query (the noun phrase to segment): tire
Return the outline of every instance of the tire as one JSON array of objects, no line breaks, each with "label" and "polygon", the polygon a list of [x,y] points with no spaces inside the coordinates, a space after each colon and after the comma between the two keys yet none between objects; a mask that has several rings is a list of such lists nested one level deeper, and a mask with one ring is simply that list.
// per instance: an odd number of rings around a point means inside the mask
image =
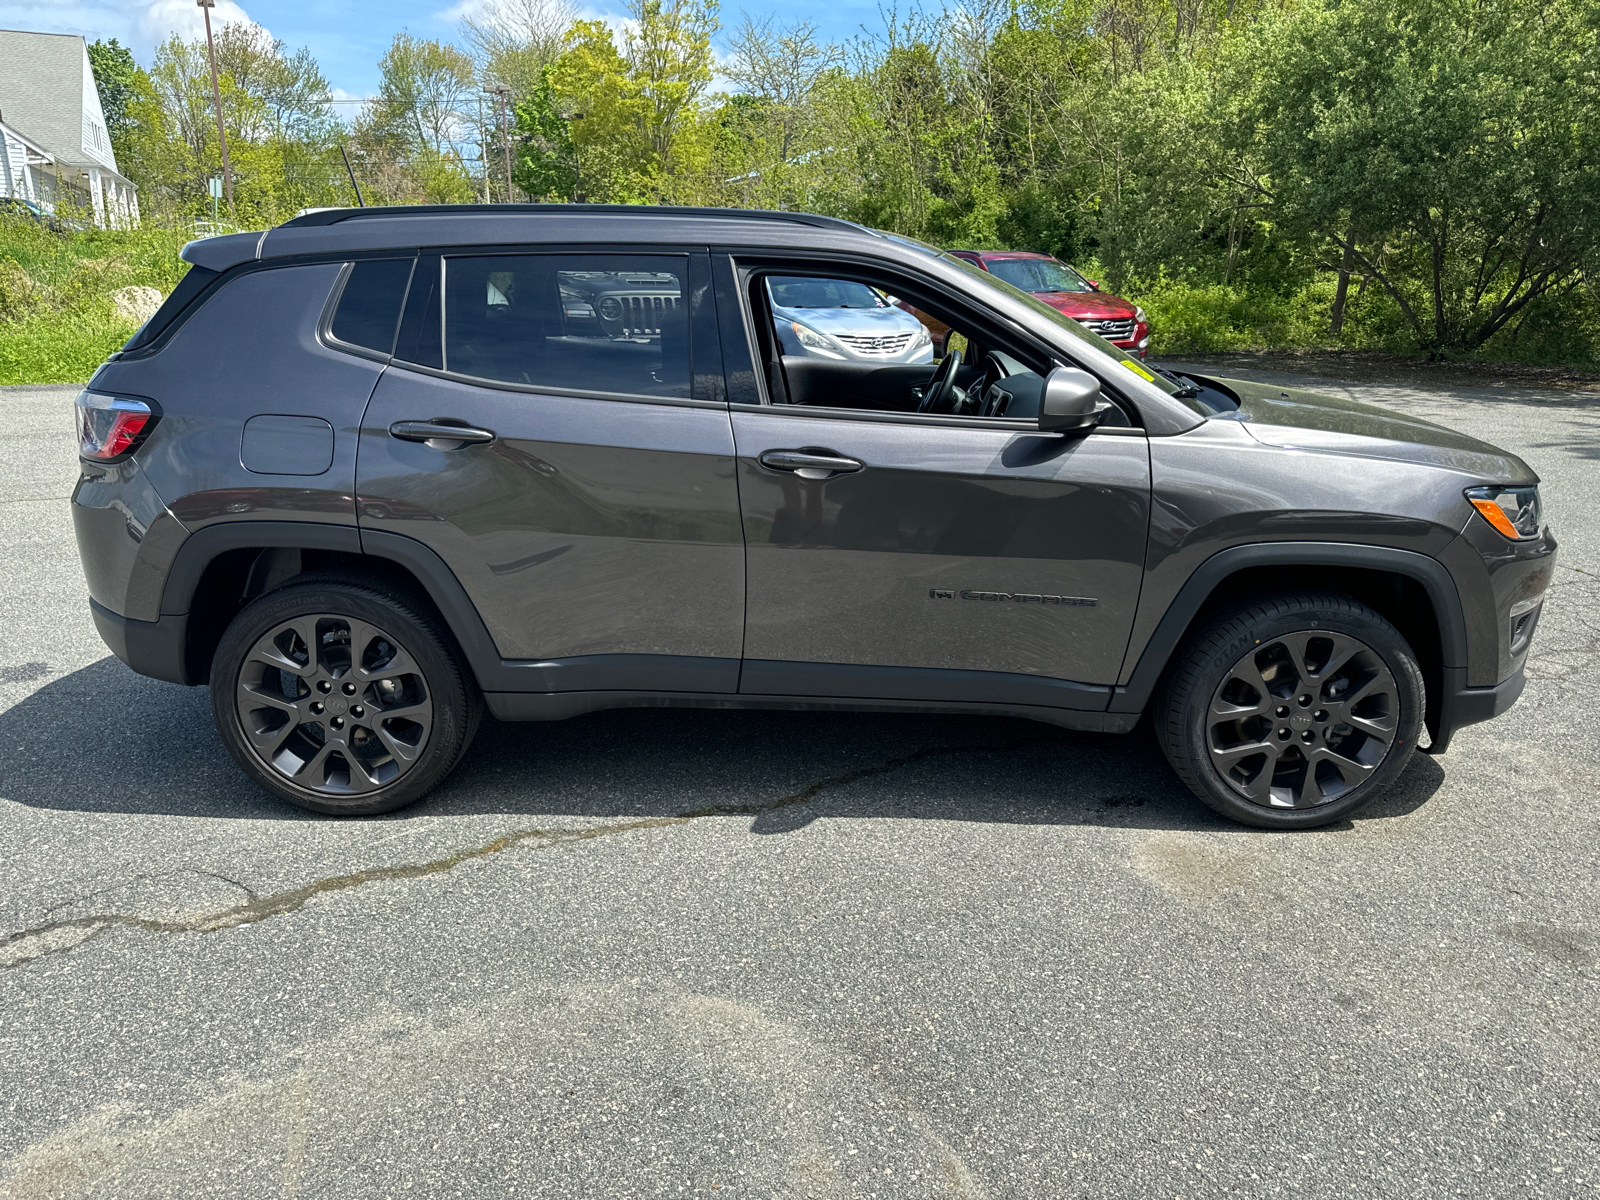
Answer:
[{"label": "tire", "polygon": [[227,627],[215,652],[210,675],[211,704],[218,731],[237,764],[261,786],[297,807],[324,814],[367,815],[389,812],[416,802],[444,780],[467,750],[480,718],[483,701],[449,634],[433,614],[401,590],[382,582],[331,572],[303,575],[251,602]]},{"label": "tire", "polygon": [[1416,746],[1425,706],[1424,682],[1414,654],[1399,632],[1377,612],[1345,595],[1307,592],[1257,600],[1225,611],[1191,637],[1174,661],[1152,713],[1158,741],[1175,772],[1198,798],[1222,815],[1250,826],[1281,830],[1316,828],[1344,819],[1377,798],[1403,770]]}]

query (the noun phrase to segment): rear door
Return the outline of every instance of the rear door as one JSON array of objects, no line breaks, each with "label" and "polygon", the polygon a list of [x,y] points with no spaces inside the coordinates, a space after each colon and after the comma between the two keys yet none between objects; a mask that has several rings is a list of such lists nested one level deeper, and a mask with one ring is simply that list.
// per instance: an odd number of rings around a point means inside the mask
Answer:
[{"label": "rear door", "polygon": [[502,657],[530,666],[525,691],[642,690],[730,692],[736,689],[743,620],[743,553],[730,427],[707,291],[708,262],[704,253],[476,253],[423,256],[410,292],[396,359],[381,379],[363,421],[357,485],[360,528],[414,538],[442,557],[477,606]]}]

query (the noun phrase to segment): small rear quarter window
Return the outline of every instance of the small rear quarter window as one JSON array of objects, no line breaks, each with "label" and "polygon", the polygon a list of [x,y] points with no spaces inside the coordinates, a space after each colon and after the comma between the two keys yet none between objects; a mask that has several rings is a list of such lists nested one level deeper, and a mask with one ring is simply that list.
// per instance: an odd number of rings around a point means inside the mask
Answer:
[{"label": "small rear quarter window", "polygon": [[393,353],[397,327],[414,262],[413,258],[388,260],[369,260],[355,263],[340,298],[330,329],[331,335],[339,341],[387,355]]}]

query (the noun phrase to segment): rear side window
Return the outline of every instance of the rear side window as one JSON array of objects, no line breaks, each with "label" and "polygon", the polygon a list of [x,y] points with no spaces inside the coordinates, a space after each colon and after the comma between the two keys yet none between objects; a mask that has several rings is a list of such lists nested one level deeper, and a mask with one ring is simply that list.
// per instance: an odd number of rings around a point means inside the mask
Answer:
[{"label": "rear side window", "polygon": [[147,320],[123,347],[123,351],[134,351],[149,345],[165,331],[190,303],[195,300],[220,273],[200,266],[192,266],[151,318]]},{"label": "rear side window", "polygon": [[339,341],[388,355],[393,352],[397,328],[414,262],[412,258],[407,259],[363,261],[355,263],[340,298],[330,329],[331,335]]},{"label": "rear side window", "polygon": [[444,369],[450,373],[520,385],[617,396],[686,397],[690,395],[688,327],[685,303],[687,258],[666,256],[512,255],[446,258],[444,292]]}]

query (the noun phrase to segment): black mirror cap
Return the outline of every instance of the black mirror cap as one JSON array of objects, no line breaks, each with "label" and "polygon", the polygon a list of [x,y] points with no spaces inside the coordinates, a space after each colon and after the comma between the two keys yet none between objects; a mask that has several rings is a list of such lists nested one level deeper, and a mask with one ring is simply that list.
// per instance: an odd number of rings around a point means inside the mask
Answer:
[{"label": "black mirror cap", "polygon": [[1099,380],[1088,372],[1072,367],[1057,367],[1045,378],[1038,426],[1042,432],[1087,432],[1099,424],[1110,406],[1102,399]]}]

